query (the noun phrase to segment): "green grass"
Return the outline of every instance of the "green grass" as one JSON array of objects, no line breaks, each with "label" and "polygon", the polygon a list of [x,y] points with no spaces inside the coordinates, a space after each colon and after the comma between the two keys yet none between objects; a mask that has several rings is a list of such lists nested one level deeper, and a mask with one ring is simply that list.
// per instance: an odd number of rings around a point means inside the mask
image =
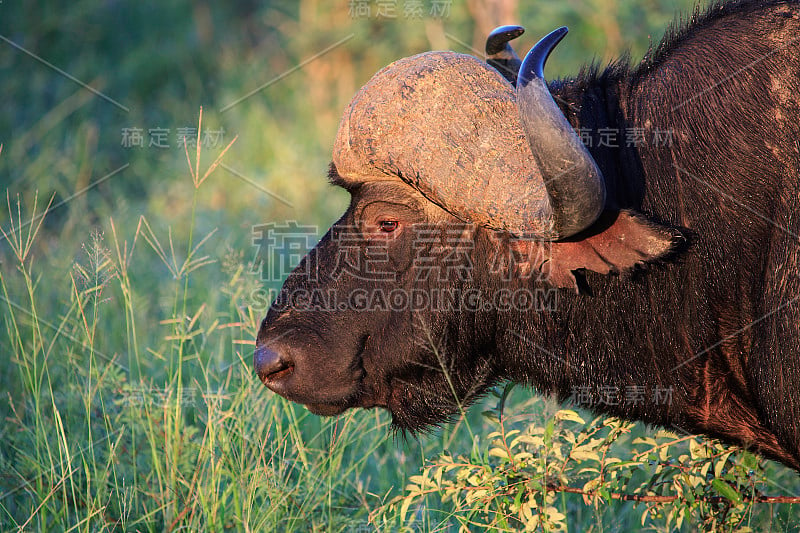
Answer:
[{"label": "green grass", "polygon": [[[493,458],[493,431],[515,429],[529,432],[551,426],[556,405],[520,392],[504,408],[505,398],[482,418],[480,405],[445,430],[414,440],[392,437],[385,412],[353,411],[333,419],[321,418],[268,392],[253,375],[251,367],[252,340],[262,313],[248,304],[249,294],[260,282],[240,253],[230,252],[217,262],[205,253],[218,232],[198,233],[191,215],[187,241],[180,244],[169,227],[153,225],[144,214],[127,228],[109,219],[107,233],[93,232],[68,268],[53,267],[43,252],[44,204],[35,198],[29,209],[8,197],[9,220],[2,233],[10,252],[0,276],[8,365],[2,379],[8,396],[3,408],[0,492],[0,530],[80,531],[117,530],[371,531],[375,527],[421,531],[449,530],[459,524],[481,531],[487,522],[506,531],[514,522],[493,522],[498,512],[488,504],[503,496],[502,487],[511,474],[507,465]],[[453,456],[495,476],[499,492],[483,501],[492,511],[481,519],[469,506],[430,489],[421,500],[413,495],[422,465],[447,465]],[[579,495],[564,494],[553,502],[573,530],[636,530],[644,510],[632,503],[586,504]],[[759,490],[782,494],[799,486],[795,474],[773,464],[765,471],[750,459],[745,463],[758,470]],[[785,531],[793,518],[790,505],[752,507],[747,520]],[[202,191],[198,172],[189,170],[183,184],[194,204]],[[632,438],[615,439],[612,457],[630,458],[635,443]],[[147,285],[154,268],[166,271],[157,290]],[[637,428],[633,434],[648,435],[646,428]],[[658,514],[647,523],[659,524]]]},{"label": "green grass", "polygon": [[[334,531],[365,517],[373,500],[354,481],[369,473],[368,461],[386,442],[386,419],[378,413],[355,413],[334,421],[322,420],[270,394],[251,375],[252,336],[258,317],[237,302],[246,283],[241,266],[229,265],[230,280],[218,289],[230,298],[211,298],[192,286],[194,275],[212,264],[191,240],[182,247],[173,241],[163,242],[145,219],[125,237],[116,226],[109,236],[94,235],[71,271],[57,273],[61,282],[56,305],[42,301],[38,290],[46,263],[31,254],[42,220],[24,227],[27,214],[12,203],[10,226],[4,234],[16,260],[15,270],[5,269],[0,275],[11,358],[5,380],[20,384],[9,391],[3,436],[2,529],[89,530],[101,528],[158,531],[180,527],[217,530],[230,527],[257,531],[314,527]],[[135,257],[146,246],[164,260],[163,267],[175,274],[163,298],[147,310],[164,318],[158,321],[158,340],[151,344],[141,342],[140,301],[151,299],[133,282]],[[43,318],[41,308],[47,308],[49,319]]]},{"label": "green grass", "polygon": [[[264,279],[250,267],[255,255],[252,228],[260,224],[296,221],[324,231],[347,206],[346,194],[330,189],[323,179],[340,113],[357,88],[387,62],[440,45],[466,52],[478,25],[464,2],[453,2],[446,20],[402,18],[386,19],[349,17],[347,4],[306,1],[224,6],[188,3],[36,2],[0,4],[0,34],[125,106],[122,110],[4,41],[0,43],[0,84],[5,102],[0,109],[0,182],[5,190],[0,212],[0,354],[4,363],[0,379],[0,531],[130,531],[201,530],[286,531],[457,530],[461,523],[479,531],[477,512],[432,490],[422,498],[407,500],[422,469],[459,456],[497,477],[505,476],[506,463],[489,453],[499,424],[496,398],[475,406],[455,423],[417,440],[393,436],[383,411],[353,411],[332,419],[319,417],[268,392],[252,373],[253,340],[265,311],[264,290],[279,288],[281,279]],[[689,0],[622,1],[615,4],[520,2],[519,21],[528,26],[520,50],[557,25],[570,24],[570,37],[552,58],[551,75],[568,75],[594,56],[606,61],[632,46],[635,59]],[[639,531],[644,505],[631,502],[585,503],[579,494],[561,494],[554,505],[567,516],[569,531]],[[502,410],[509,430],[551,427],[558,405],[518,388]],[[758,505],[746,521],[755,530],[791,531],[797,515],[794,505]],[[793,494],[800,489],[796,474],[771,463],[757,469],[767,494]],[[123,128],[169,128],[169,148],[121,146]],[[202,131],[225,130],[220,143],[184,151],[177,137],[178,128],[195,127],[203,107]],[[352,33],[345,43],[223,112],[226,106]],[[639,426],[614,444],[613,456],[630,457],[636,437],[654,433]],[[502,490],[474,506],[503,501]],[[646,525],[664,529],[664,520],[654,516]],[[224,164],[199,183],[220,156]]]},{"label": "green grass", "polygon": [[[418,471],[423,458],[449,441],[460,440],[464,423],[422,443],[392,438],[385,412],[352,412],[334,419],[322,419],[268,392],[252,373],[253,335],[263,312],[247,305],[249,294],[260,282],[239,253],[231,252],[217,262],[204,253],[216,233],[198,234],[190,214],[187,242],[176,242],[169,227],[155,226],[144,215],[125,229],[110,219],[107,232],[90,234],[72,265],[61,269],[39,256],[46,209],[35,197],[30,210],[8,197],[9,220],[2,234],[11,252],[0,276],[4,322],[10,366],[3,377],[8,402],[4,402],[0,486],[0,529],[64,531],[209,529],[342,531],[363,526],[389,493],[402,488],[407,475]],[[195,203],[202,185],[190,169],[183,185]],[[148,285],[153,268],[167,271],[156,291]]]}]

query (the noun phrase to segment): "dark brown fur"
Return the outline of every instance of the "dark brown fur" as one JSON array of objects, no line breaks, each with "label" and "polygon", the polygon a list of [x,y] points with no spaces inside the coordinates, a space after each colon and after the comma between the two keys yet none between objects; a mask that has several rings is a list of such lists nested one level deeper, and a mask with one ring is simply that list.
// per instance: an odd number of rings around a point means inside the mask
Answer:
[{"label": "dark brown fur", "polygon": [[[716,4],[675,30],[634,69],[621,62],[604,69],[588,68],[575,78],[553,83],[551,88],[575,128],[642,129],[650,139],[656,130],[671,131],[672,143],[590,148],[608,183],[609,213],[585,234],[565,243],[522,243],[484,227],[466,227],[405,184],[378,183],[347,186],[353,197],[351,207],[290,277],[259,331],[258,348],[276,350],[297,364],[280,393],[327,415],[351,407],[385,406],[398,426],[413,430],[442,422],[498,381],[510,378],[567,401],[580,389],[596,400],[611,386],[618,390],[615,400],[591,404],[596,411],[718,438],[749,447],[796,469],[800,468],[800,254],[800,153],[800,4],[796,1],[750,1]],[[337,231],[359,234],[363,258],[380,234],[363,215],[367,205],[400,221],[404,229],[388,241],[387,256],[395,274],[391,287],[432,291],[439,288],[474,289],[489,297],[504,289],[553,287],[576,274],[581,291],[559,290],[556,310],[357,311],[334,308],[304,312],[291,302],[293,291],[327,287],[374,290],[386,286],[358,275],[333,276],[340,249]],[[436,226],[441,243],[427,246],[469,257],[473,267],[469,279],[419,279],[414,236],[419,223]],[[648,397],[634,403],[626,393],[634,387],[672,391],[671,403]],[[649,231],[662,236],[671,246],[634,259]],[[547,247],[546,261],[530,262],[532,247]],[[489,268],[505,256],[515,258],[514,268]],[[445,237],[455,227],[466,238],[453,245]],[[316,279],[302,275],[311,261]],[[645,260],[652,263],[645,268],[631,268]]]}]

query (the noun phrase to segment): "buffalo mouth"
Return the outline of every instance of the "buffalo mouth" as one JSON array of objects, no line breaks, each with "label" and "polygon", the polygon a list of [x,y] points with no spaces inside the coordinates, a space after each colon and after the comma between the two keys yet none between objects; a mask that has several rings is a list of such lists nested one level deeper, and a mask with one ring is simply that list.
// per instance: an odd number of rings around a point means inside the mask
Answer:
[{"label": "buffalo mouth", "polygon": [[[366,408],[380,406],[380,402],[370,399],[369,386],[365,384],[366,374],[363,363],[363,357],[370,334],[366,333],[360,337],[350,365],[350,384],[340,391],[341,397],[336,394],[320,398],[320,392],[326,390],[325,375],[308,374],[312,359],[307,356],[303,357],[293,356],[290,348],[274,349],[275,340],[261,342],[257,344],[254,362],[258,376],[264,385],[274,393],[292,402],[305,406],[311,413],[321,416],[336,416],[351,408]],[[306,386],[302,389],[297,386],[298,373],[306,380]],[[276,337],[279,339],[286,334]]]}]

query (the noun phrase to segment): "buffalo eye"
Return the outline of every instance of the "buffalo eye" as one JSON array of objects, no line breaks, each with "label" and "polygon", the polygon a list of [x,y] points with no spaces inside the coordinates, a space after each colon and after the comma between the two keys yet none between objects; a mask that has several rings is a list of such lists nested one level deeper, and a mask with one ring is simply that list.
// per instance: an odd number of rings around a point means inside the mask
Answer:
[{"label": "buffalo eye", "polygon": [[381,220],[379,223],[379,227],[382,232],[386,233],[390,233],[395,231],[399,227],[399,222],[394,220]]}]

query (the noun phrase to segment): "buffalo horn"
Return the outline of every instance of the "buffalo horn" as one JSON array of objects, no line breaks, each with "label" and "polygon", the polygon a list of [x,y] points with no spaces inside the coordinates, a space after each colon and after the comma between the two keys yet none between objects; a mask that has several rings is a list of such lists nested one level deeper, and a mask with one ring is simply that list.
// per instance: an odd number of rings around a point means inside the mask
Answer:
[{"label": "buffalo horn", "polygon": [[529,51],[521,65],[518,77],[516,92],[517,107],[524,132],[544,182],[548,198],[553,232],[559,239],[571,236],[587,228],[598,218],[604,207],[606,193],[604,179],[597,165],[553,99],[543,76],[544,65],[550,53],[569,30],[562,26],[544,37]]},{"label": "buffalo horn", "polygon": [[512,85],[516,84],[519,69],[522,62],[508,42],[518,37],[524,33],[524,28],[520,26],[510,25],[498,27],[491,32],[487,38],[486,45],[487,63],[503,75]]}]

